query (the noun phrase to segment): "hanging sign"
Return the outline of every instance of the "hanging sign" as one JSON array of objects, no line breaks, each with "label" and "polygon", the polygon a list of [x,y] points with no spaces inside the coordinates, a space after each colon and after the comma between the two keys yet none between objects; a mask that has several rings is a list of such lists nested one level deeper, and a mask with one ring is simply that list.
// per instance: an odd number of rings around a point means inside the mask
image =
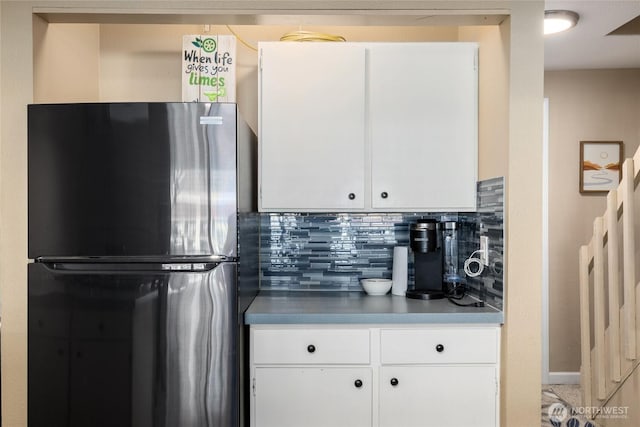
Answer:
[{"label": "hanging sign", "polygon": [[236,40],[235,36],[221,35],[184,35],[183,39],[182,58],[182,102],[236,102],[236,75],[235,71],[236,59]]}]

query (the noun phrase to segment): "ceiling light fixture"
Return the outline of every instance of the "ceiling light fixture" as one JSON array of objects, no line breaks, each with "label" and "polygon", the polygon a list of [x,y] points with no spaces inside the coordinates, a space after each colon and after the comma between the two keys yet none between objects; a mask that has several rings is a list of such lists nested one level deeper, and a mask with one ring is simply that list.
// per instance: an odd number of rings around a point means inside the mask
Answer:
[{"label": "ceiling light fixture", "polygon": [[544,35],[553,34],[567,30],[575,26],[579,19],[579,15],[573,11],[565,10],[549,10],[544,13],[545,18],[544,21]]}]

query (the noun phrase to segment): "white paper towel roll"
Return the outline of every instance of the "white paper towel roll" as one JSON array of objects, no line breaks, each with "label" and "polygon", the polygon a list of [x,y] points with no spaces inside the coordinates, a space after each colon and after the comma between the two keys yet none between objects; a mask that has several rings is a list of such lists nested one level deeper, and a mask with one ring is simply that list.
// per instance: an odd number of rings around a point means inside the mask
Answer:
[{"label": "white paper towel roll", "polygon": [[400,246],[398,247],[394,247],[392,274],[392,295],[405,296],[407,290],[408,264],[408,248]]}]

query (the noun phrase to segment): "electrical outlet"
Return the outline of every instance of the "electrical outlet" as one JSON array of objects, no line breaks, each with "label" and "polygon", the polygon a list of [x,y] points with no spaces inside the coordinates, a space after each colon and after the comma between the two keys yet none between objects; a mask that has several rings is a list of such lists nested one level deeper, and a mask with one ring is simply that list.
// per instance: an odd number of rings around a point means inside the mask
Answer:
[{"label": "electrical outlet", "polygon": [[480,236],[480,254],[481,260],[482,262],[485,266],[489,264],[489,241],[488,236]]}]

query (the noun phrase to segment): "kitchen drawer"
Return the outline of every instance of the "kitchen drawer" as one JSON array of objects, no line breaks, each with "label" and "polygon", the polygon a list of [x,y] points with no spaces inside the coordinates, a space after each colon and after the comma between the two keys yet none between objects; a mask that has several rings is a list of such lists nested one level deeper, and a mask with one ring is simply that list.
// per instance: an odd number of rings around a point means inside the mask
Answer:
[{"label": "kitchen drawer", "polygon": [[428,329],[411,329],[381,330],[381,364],[410,364],[497,363],[498,359],[498,330],[494,328],[432,328]]},{"label": "kitchen drawer", "polygon": [[321,330],[307,329],[259,329],[253,331],[253,363],[258,364],[368,364],[370,360],[370,334],[368,329],[325,329]]}]

